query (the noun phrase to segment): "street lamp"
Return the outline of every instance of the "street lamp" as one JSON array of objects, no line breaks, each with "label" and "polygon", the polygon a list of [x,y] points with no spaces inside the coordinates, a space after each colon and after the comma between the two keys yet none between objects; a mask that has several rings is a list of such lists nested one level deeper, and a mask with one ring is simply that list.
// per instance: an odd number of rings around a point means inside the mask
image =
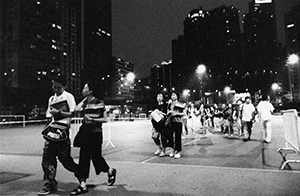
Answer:
[{"label": "street lamp", "polygon": [[293,88],[292,75],[291,71],[292,73],[292,65],[295,65],[299,63],[299,56],[296,54],[291,54],[290,56],[289,54],[287,61],[288,71],[289,85],[291,97],[291,102],[293,102]]},{"label": "street lamp", "polygon": [[203,84],[202,77],[201,77],[206,71],[206,66],[204,64],[200,64],[200,66],[199,64],[196,70],[196,74],[197,72],[200,83],[200,96],[202,99],[203,93]]}]

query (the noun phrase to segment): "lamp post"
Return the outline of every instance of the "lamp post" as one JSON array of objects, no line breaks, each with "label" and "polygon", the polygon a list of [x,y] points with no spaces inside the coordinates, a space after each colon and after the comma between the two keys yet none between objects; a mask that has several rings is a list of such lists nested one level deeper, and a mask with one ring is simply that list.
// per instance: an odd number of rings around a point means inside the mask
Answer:
[{"label": "lamp post", "polygon": [[198,73],[198,78],[200,82],[200,97],[202,100],[203,92],[203,85],[202,76],[206,71],[206,66],[204,64],[200,64],[200,66],[199,64],[196,70],[197,75]]},{"label": "lamp post", "polygon": [[294,84],[293,86],[292,71],[292,65],[295,65],[299,63],[299,56],[296,54],[291,54],[290,56],[289,54],[287,61],[288,71],[289,87],[290,92],[291,96],[291,102],[293,102],[293,96],[294,98],[293,92],[293,88]]}]

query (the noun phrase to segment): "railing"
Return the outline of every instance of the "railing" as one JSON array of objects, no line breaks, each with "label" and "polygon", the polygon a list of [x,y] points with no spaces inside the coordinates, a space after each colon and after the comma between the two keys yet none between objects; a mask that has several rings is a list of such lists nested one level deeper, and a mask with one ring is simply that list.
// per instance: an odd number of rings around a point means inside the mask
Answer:
[{"label": "railing", "polygon": [[23,127],[25,127],[25,123],[26,123],[25,119],[25,115],[0,115],[0,118],[9,118],[13,117],[16,118],[21,117],[22,119],[22,121],[8,121],[4,120],[6,121],[2,121],[1,120],[0,125],[3,124],[18,124],[22,123],[23,125]]}]

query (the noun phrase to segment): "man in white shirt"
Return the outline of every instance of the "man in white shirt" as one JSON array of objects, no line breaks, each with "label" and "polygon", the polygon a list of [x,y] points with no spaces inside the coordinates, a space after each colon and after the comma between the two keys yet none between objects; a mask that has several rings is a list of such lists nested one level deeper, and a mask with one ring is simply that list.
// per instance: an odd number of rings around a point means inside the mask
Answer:
[{"label": "man in white shirt", "polygon": [[[55,178],[57,170],[57,158],[67,170],[73,172],[79,181],[83,178],[83,174],[78,165],[74,161],[70,154],[71,150],[69,135],[69,130],[72,114],[76,106],[76,103],[74,97],[71,93],[65,91],[66,81],[66,77],[63,75],[57,75],[52,81],[52,88],[55,94],[49,98],[48,105],[47,116],[51,117],[51,123],[47,126],[53,128],[46,129],[42,132],[45,142],[43,152],[42,164],[42,168],[44,172],[44,188],[38,192],[38,195],[47,195],[56,191],[57,191],[57,182]],[[81,186],[85,186],[84,184]]]},{"label": "man in white shirt", "polygon": [[252,126],[254,119],[255,115],[255,111],[256,111],[254,106],[251,102],[251,99],[248,95],[245,99],[245,103],[240,107],[242,107],[241,112],[242,125],[244,134],[244,141],[248,141],[251,140]]},{"label": "man in white shirt", "polygon": [[262,95],[262,99],[259,104],[258,103],[257,109],[259,113],[259,119],[261,120],[263,128],[263,142],[267,143],[271,143],[271,137],[272,129],[271,122],[272,112],[274,111],[274,107],[273,106],[269,101],[269,97],[266,95]]}]

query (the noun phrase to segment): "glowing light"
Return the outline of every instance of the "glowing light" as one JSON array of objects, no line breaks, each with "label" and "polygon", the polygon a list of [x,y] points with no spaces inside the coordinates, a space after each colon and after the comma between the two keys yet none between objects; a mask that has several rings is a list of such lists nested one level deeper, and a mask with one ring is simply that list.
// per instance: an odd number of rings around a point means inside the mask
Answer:
[{"label": "glowing light", "polygon": [[205,73],[206,69],[206,66],[202,64],[200,64],[197,68],[196,72],[198,73],[196,74],[201,74]]},{"label": "glowing light", "polygon": [[297,64],[299,61],[299,56],[296,54],[293,54],[289,55],[287,63],[290,64]]}]

